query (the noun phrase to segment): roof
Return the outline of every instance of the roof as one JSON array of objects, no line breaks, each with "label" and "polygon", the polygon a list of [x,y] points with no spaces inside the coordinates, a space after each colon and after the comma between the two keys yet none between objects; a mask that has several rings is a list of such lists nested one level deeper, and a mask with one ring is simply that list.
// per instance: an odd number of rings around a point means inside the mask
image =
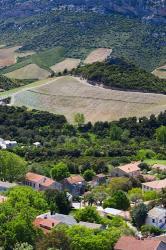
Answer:
[{"label": "roof", "polygon": [[84,226],[91,229],[101,229],[102,225],[100,224],[86,222],[80,221],[78,224],[82,226]]},{"label": "roof", "polygon": [[52,229],[54,227],[60,224],[61,222],[57,220],[53,219],[36,218],[33,223],[35,227],[42,229],[45,233],[46,233]]},{"label": "roof", "polygon": [[165,216],[166,214],[166,209],[158,207],[155,207],[149,211],[148,214],[149,217],[153,217],[157,218],[162,215]]},{"label": "roof", "polygon": [[71,176],[67,178],[66,179],[68,183],[72,184],[76,184],[80,182],[84,182],[84,178],[79,175],[74,175],[76,176]]},{"label": "roof", "polygon": [[17,184],[15,183],[6,182],[0,181],[0,187],[3,188],[11,188],[17,186]]},{"label": "roof", "polygon": [[30,172],[29,171],[26,175],[26,180],[37,183],[40,183],[42,186],[47,187],[48,187],[55,183],[56,182],[52,179],[38,174]]},{"label": "roof", "polygon": [[48,219],[52,219],[58,221],[59,221],[64,224],[69,225],[69,226],[77,224],[77,222],[74,218],[73,216],[61,214],[55,213],[57,214],[51,214],[49,211],[48,213],[42,214],[38,216],[37,217],[37,218]]},{"label": "roof", "polygon": [[141,169],[137,166],[141,163],[139,162],[135,162],[131,163],[118,167],[119,169],[126,173],[130,173],[133,172],[138,171]]},{"label": "roof", "polygon": [[143,183],[141,184],[143,185],[154,189],[158,189],[159,190],[163,188],[166,188],[166,179],[162,179],[164,180],[159,180]]},{"label": "roof", "polygon": [[[154,239],[150,239],[140,240],[135,238],[131,236],[122,236],[118,241],[115,246],[114,249],[117,250],[157,250],[160,245],[160,244],[164,244],[166,248],[166,244],[159,240]],[[164,247],[163,249],[165,249]]]},{"label": "roof", "polygon": [[152,167],[152,169],[157,169],[162,171],[166,171],[166,165],[154,164]]},{"label": "roof", "polygon": [[129,211],[125,211],[112,208],[107,208],[102,211],[106,214],[109,214],[115,216],[120,216],[127,220],[130,220],[131,219]]}]

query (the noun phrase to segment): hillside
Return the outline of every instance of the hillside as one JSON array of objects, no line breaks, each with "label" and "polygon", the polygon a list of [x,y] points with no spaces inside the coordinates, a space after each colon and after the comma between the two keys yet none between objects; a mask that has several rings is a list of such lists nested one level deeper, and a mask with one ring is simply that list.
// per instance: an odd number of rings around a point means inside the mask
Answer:
[{"label": "hillside", "polygon": [[[85,59],[88,53],[97,48],[113,48],[113,55],[128,59],[138,66],[150,71],[152,71],[161,65],[165,62],[166,49],[165,44],[165,31],[166,27],[163,25],[158,26],[150,24],[142,23],[139,19],[126,17],[122,15],[112,14],[102,14],[89,12],[63,11],[56,11],[46,12],[42,13],[36,14],[26,18],[21,17],[12,19],[4,19],[0,21],[0,30],[1,36],[0,41],[1,45],[5,43],[15,45],[23,44],[22,51],[44,51],[45,53],[52,48],[61,46],[65,51],[65,57]],[[31,58],[36,56],[34,54]],[[55,61],[51,66],[56,63]]]},{"label": "hillside", "polygon": [[144,70],[140,69],[135,66],[120,59],[111,59],[109,62],[105,63],[95,63],[91,65],[87,65],[83,67],[78,67],[80,68],[76,69],[74,73],[77,75],[87,79],[93,84],[94,84],[98,83],[110,88],[116,88],[124,90],[136,90],[146,92],[162,93],[166,94],[166,80],[158,79],[160,78],[156,77],[150,73],[149,73]]}]

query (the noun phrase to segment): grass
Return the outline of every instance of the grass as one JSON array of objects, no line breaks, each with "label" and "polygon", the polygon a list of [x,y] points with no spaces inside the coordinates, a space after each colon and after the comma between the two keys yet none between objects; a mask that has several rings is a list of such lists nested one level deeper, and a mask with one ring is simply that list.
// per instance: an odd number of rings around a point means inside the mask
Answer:
[{"label": "grass", "polygon": [[157,164],[166,165],[166,160],[161,160],[151,159],[147,159],[143,161],[149,165],[152,165]]},{"label": "grass", "polygon": [[158,94],[150,94],[134,92],[129,92],[114,90],[110,90],[95,86],[90,85],[85,81],[80,80],[73,77],[67,76],[54,79],[47,84],[43,84],[36,88],[30,89],[16,93],[12,99],[12,103],[17,106],[26,106],[33,109],[33,108],[47,111],[58,114],[64,114],[70,122],[74,122],[73,121],[74,114],[79,112],[84,114],[86,121],[90,121],[95,122],[99,120],[103,121],[107,121],[118,120],[122,117],[131,117],[135,116],[139,117],[146,116],[150,116],[152,113],[157,114],[166,109],[166,96]]}]

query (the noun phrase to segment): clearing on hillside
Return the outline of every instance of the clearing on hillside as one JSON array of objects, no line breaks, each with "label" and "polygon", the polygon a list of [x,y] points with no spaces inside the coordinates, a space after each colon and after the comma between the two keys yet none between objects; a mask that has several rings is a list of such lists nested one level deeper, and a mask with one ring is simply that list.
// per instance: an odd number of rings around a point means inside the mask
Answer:
[{"label": "clearing on hillside", "polygon": [[51,67],[51,68],[55,73],[62,72],[66,69],[69,71],[75,68],[77,68],[81,61],[80,59],[71,58],[67,58],[61,62],[56,64]]},{"label": "clearing on hillside", "polygon": [[15,51],[19,49],[20,47],[21,46],[16,46],[14,47],[6,48],[4,47],[0,48],[0,68],[14,64],[16,62]]},{"label": "clearing on hillside", "polygon": [[106,60],[110,55],[112,53],[112,49],[104,48],[99,48],[95,50],[90,53],[87,57],[84,62],[86,64],[91,64],[97,62],[102,62]]},{"label": "clearing on hillside", "polygon": [[46,70],[41,68],[35,64],[28,64],[30,65],[26,65],[26,66],[11,72],[4,75],[10,78],[17,79],[39,79],[39,80],[48,78],[50,76],[50,72]]},{"label": "clearing on hillside", "polygon": [[157,76],[162,79],[166,79],[166,65],[165,65],[163,66],[162,66],[156,69],[152,72],[155,76]]},{"label": "clearing on hillside", "polygon": [[49,82],[39,87],[32,88],[25,91],[19,92],[13,95],[12,100],[12,104],[19,106],[25,106],[36,109],[48,111],[54,113],[61,114],[65,115],[67,119],[71,122],[73,122],[73,117],[75,113],[79,112],[85,114],[86,121],[90,121],[94,122],[99,121],[108,121],[117,120],[122,117],[141,116],[148,116],[152,114],[152,113],[157,114],[162,111],[166,110],[166,96],[159,94],[144,93],[124,91],[105,89],[101,87],[91,85],[84,81],[73,77],[67,76],[53,79]]}]

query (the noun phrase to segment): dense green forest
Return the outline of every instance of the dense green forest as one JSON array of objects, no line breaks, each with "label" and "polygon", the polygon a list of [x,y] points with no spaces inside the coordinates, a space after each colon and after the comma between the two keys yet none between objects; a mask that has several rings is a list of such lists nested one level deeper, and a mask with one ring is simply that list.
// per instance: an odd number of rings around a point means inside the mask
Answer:
[{"label": "dense green forest", "polygon": [[104,47],[113,48],[113,54],[119,57],[124,57],[139,66],[150,71],[160,65],[164,64],[165,60],[165,27],[162,23],[160,26],[143,23],[138,18],[130,18],[117,14],[103,14],[88,12],[53,11],[49,11],[42,14],[35,15],[25,18],[13,18],[0,20],[0,31],[1,35],[0,42],[10,44],[23,44],[22,50],[33,50],[37,51],[46,50],[50,48],[61,46],[66,50],[66,57],[71,57],[84,58],[93,48]]},{"label": "dense green forest", "polygon": [[85,65],[84,67],[80,67],[75,70],[74,69],[74,74],[78,75],[89,80],[92,84],[97,84],[95,83],[103,84],[107,87],[114,88],[116,88],[124,90],[135,90],[151,92],[158,93],[162,93],[166,94],[166,80],[162,80],[148,72],[122,60],[123,59],[110,59],[109,62],[101,63],[95,63],[91,65]]},{"label": "dense green forest", "polygon": [[[83,125],[75,126],[67,123],[65,117],[35,110],[29,111],[25,108],[6,107],[0,107],[0,137],[7,139],[14,139],[18,141],[21,146],[14,148],[13,152],[23,157],[28,161],[32,163],[33,170],[43,174],[50,175],[50,169],[53,164],[62,161],[66,162],[69,168],[71,173],[77,173],[86,169],[99,166],[104,164],[118,164],[131,161],[132,160],[136,160],[139,150],[145,150],[145,155],[150,151],[155,159],[165,159],[165,149],[156,138],[156,129],[162,126],[166,126],[166,112],[162,113],[157,117],[153,115],[149,118],[128,118],[121,119],[116,122],[98,122],[93,125],[89,123]],[[37,148],[31,144],[37,141],[41,142],[42,146]]]},{"label": "dense green forest", "polygon": [[19,87],[32,82],[32,80],[20,80],[10,79],[2,75],[0,75],[0,89],[5,91],[6,90],[10,90],[10,89]]}]

